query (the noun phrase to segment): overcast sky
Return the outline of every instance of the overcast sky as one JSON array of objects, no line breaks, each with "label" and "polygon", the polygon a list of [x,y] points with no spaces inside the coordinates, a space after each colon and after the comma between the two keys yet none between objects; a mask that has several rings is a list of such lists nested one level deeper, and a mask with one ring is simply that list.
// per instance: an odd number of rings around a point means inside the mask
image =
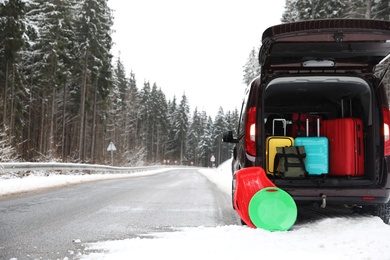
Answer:
[{"label": "overcast sky", "polygon": [[268,27],[279,23],[284,10],[285,0],[242,0],[238,1],[226,0],[133,0],[129,1],[119,0],[108,0],[108,6],[114,10],[114,29],[113,40],[115,44],[113,48],[113,53],[115,60],[119,53],[128,75],[132,70],[135,74],[138,88],[141,89],[145,80],[158,85],[166,95],[168,100],[172,100],[174,95],[180,101],[184,92],[187,97],[192,111],[196,107],[214,118],[220,106],[225,111],[239,109],[244,95],[245,86],[243,82],[243,68],[253,47],[259,47],[262,33]]}]

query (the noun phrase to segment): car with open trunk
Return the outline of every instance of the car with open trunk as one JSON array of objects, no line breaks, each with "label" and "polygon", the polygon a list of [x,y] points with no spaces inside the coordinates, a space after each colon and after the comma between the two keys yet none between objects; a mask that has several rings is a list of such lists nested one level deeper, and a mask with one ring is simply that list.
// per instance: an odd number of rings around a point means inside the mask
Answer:
[{"label": "car with open trunk", "polygon": [[[386,21],[358,19],[330,19],[295,22],[273,26],[264,31],[259,56],[261,72],[249,85],[243,103],[239,125],[235,131],[229,131],[224,134],[223,141],[234,143],[232,167],[233,177],[232,189],[233,197],[235,190],[235,173],[240,169],[255,166],[260,166],[267,170],[267,175],[276,185],[289,193],[298,204],[311,204],[316,203],[323,208],[330,204],[341,205],[382,217],[385,223],[389,223],[390,209],[389,199],[390,195],[390,138],[389,134],[390,114],[387,93],[389,86],[388,72],[390,51],[390,22]],[[296,114],[304,115],[308,118],[320,118],[319,128],[315,134],[329,138],[329,172],[312,175],[308,174],[301,178],[285,178],[272,170],[268,164],[268,159],[267,137],[275,135],[285,135],[297,139]],[[353,142],[352,152],[360,154],[356,162],[350,162],[344,154],[348,148],[346,144],[340,148],[335,148],[341,141],[333,139],[322,130],[327,121],[344,119],[351,118],[359,121],[359,138]],[[360,169],[352,175],[338,165],[350,164],[356,168],[358,164]],[[279,132],[274,121],[270,130],[270,121],[276,118],[284,119],[283,130]],[[347,136],[356,134],[351,132]]]}]

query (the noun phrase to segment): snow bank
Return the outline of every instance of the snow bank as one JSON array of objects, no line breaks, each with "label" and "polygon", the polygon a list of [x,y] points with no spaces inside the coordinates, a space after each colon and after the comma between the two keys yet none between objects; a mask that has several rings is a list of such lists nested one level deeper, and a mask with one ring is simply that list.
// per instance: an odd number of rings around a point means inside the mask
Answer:
[{"label": "snow bank", "polygon": [[87,250],[95,253],[84,255],[81,259],[168,259],[172,260],[193,259],[222,259],[226,260],[243,259],[320,259],[390,259],[390,249],[388,240],[390,233],[390,226],[385,225],[379,218],[365,217],[359,219],[337,218],[327,219],[312,223],[294,227],[290,232],[272,232],[241,226],[226,226],[211,228],[202,227],[181,229],[177,232],[151,234],[155,238],[138,238],[119,241],[111,241],[95,243],[87,245]]},{"label": "snow bank", "polygon": [[[336,259],[341,260],[346,259],[366,259],[379,260],[390,259],[390,226],[383,223],[379,217],[341,217],[336,218],[330,218],[294,226],[289,232],[271,232],[259,229],[254,229],[244,226],[224,226],[212,228],[208,227],[188,228],[180,229],[176,232],[149,234],[150,238],[139,238],[116,241],[108,241],[86,244],[88,254],[81,257],[83,259],[157,259],[181,260],[215,259],[233,260],[242,259],[311,259],[321,260]],[[231,159],[216,169],[203,169],[198,171],[213,182],[225,193],[231,195]]]},{"label": "snow bank", "polygon": [[159,173],[168,170],[166,169],[160,169],[162,170],[157,170],[127,174],[109,174],[73,175],[60,175],[54,174],[47,176],[43,174],[34,174],[21,178],[16,177],[12,175],[2,175],[0,179],[0,197],[9,195],[22,193],[32,191],[65,186],[101,180],[120,178],[125,178],[133,176],[138,176],[149,175]]},{"label": "snow bank", "polygon": [[[151,234],[143,234],[149,238],[138,238],[115,241],[105,241],[84,244],[86,248],[84,255],[78,255],[77,258],[84,259],[179,259],[222,259],[226,260],[241,259],[317,259],[355,259],[390,260],[390,226],[383,223],[379,217],[345,217],[329,218],[302,224],[297,224],[288,232],[273,232],[241,226],[202,227],[177,229],[177,232],[170,232]],[[0,196],[10,194],[23,192],[96,180],[153,174],[167,170],[166,169],[147,172],[126,174],[64,175],[40,176],[32,176],[21,178],[0,179]],[[216,184],[224,192],[230,195],[231,183],[231,161],[229,160],[216,169],[200,169],[199,172]]]}]

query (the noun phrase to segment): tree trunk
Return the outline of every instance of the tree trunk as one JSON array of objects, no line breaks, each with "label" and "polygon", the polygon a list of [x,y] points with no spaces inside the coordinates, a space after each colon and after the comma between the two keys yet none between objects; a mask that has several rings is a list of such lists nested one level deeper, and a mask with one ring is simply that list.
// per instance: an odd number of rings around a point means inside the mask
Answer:
[{"label": "tree trunk", "polygon": [[12,138],[12,136],[15,136],[15,113],[14,109],[15,95],[15,64],[13,64],[12,69],[12,80],[13,78],[11,85],[11,93],[10,112],[10,138]]},{"label": "tree trunk", "polygon": [[[29,102],[27,110],[28,115],[27,132],[27,155],[29,160],[31,160],[32,154],[31,156],[31,151],[34,146],[33,147],[32,138],[32,133],[31,133],[33,126],[32,114],[33,100],[33,87],[31,87],[30,93],[29,96]],[[30,86],[34,86],[33,85],[32,82]],[[32,79],[30,80],[32,81]]]},{"label": "tree trunk", "polygon": [[40,125],[39,130],[40,128],[39,135],[39,151],[42,155],[43,154],[45,153],[44,148],[44,133],[45,133],[44,129],[46,129],[45,126],[45,105],[44,101],[43,92],[41,98],[40,96],[41,102]]},{"label": "tree trunk", "polygon": [[160,161],[161,158],[160,153],[160,128],[157,124],[156,142],[156,159],[154,160],[159,161]]},{"label": "tree trunk", "polygon": [[86,162],[87,160],[86,154],[87,152],[87,146],[88,142],[87,137],[88,132],[87,131],[87,125],[88,111],[83,112],[85,113],[84,117],[84,121],[83,128],[84,126],[83,134],[84,132],[83,139],[83,146],[82,150],[83,152],[82,154],[83,162]]},{"label": "tree trunk", "polygon": [[62,161],[66,160],[65,159],[66,154],[65,151],[66,151],[65,146],[66,148],[65,139],[66,120],[66,104],[67,100],[66,95],[66,90],[67,80],[65,80],[63,88],[63,109],[62,118],[63,116],[62,123],[62,128],[61,139],[61,143],[62,151],[61,149]]},{"label": "tree trunk", "polygon": [[51,98],[50,120],[49,124],[50,128],[49,136],[48,140],[49,144],[49,155],[52,156],[55,154],[54,134],[55,114],[55,108],[56,90],[54,86]]},{"label": "tree trunk", "polygon": [[95,148],[96,130],[96,126],[97,102],[97,90],[98,76],[96,76],[96,82],[94,92],[94,99],[93,110],[93,114],[92,130],[91,150],[91,154],[90,155],[92,164],[93,163],[95,163]]},{"label": "tree trunk", "polygon": [[80,111],[80,122],[79,143],[79,161],[82,162],[84,161],[84,144],[85,140],[84,139],[85,119],[85,109],[87,81],[87,73],[88,75],[87,68],[87,59],[88,55],[86,51],[85,58],[85,62],[83,70],[83,74],[81,88],[81,95],[80,104],[81,102]]},{"label": "tree trunk", "polygon": [[180,165],[184,164],[183,163],[184,151],[184,139],[183,137],[181,141],[180,154]]},{"label": "tree trunk", "polygon": [[3,131],[5,134],[7,127],[7,102],[8,96],[7,98],[8,92],[7,94],[8,89],[8,85],[9,71],[9,63],[10,62],[6,61],[5,74],[5,83],[4,88],[3,105]]}]

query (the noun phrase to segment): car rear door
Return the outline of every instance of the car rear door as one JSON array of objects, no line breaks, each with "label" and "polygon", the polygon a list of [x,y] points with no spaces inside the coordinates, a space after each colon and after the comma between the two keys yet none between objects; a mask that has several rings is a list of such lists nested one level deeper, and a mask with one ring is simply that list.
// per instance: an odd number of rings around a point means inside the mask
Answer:
[{"label": "car rear door", "polygon": [[287,24],[283,24],[271,27],[264,31],[262,38],[262,47],[260,51],[259,58],[260,64],[262,68],[262,79],[285,72],[306,73],[314,69],[320,69],[332,71],[343,71],[350,70],[359,73],[372,73],[373,67],[383,60],[387,58],[390,53],[390,22],[386,21],[372,20],[344,19],[331,19],[329,20],[321,20],[305,21]]}]

